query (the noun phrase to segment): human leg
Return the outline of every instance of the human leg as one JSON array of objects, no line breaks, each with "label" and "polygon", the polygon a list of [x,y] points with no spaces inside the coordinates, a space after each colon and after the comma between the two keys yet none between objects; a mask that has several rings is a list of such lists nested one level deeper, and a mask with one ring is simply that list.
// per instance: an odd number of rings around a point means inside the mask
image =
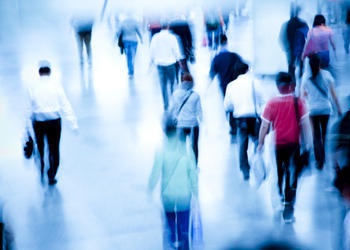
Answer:
[{"label": "human leg", "polygon": [[44,158],[44,140],[46,132],[46,127],[45,122],[37,121],[33,121],[33,128],[38,151],[39,152],[40,164],[40,169],[41,177],[43,177],[44,167],[45,167]]},{"label": "human leg", "polygon": [[180,211],[176,213],[177,215],[177,228],[178,238],[180,242],[180,249],[183,250],[189,250],[189,227],[190,215],[190,211],[188,210],[184,210],[186,211]]},{"label": "human leg", "polygon": [[57,173],[58,168],[60,159],[58,158],[60,157],[59,152],[59,148],[61,133],[61,119],[55,119],[57,120],[52,120],[47,122],[48,124],[48,131],[47,136],[49,152],[49,160],[50,166],[48,172],[47,171],[49,182],[53,182],[55,181],[55,177]]},{"label": "human leg", "polygon": [[199,134],[199,126],[196,126],[191,129],[192,145],[193,150],[195,155],[196,161],[197,164],[198,162],[198,150],[199,152],[198,148]]},{"label": "human leg", "polygon": [[124,45],[125,53],[127,61],[128,72],[129,76],[133,76],[134,74],[134,63],[137,47],[137,42],[129,41],[124,41]]},{"label": "human leg", "polygon": [[167,80],[166,75],[165,66],[160,66],[158,65],[157,67],[159,79],[161,90],[163,100],[164,110],[167,110],[168,108],[169,103],[168,102],[168,95]]},{"label": "human leg", "polygon": [[238,131],[238,136],[239,150],[240,170],[242,171],[244,180],[248,180],[249,178],[249,174],[250,168],[248,160],[248,152],[247,154],[249,140],[248,133],[248,122],[246,118],[239,118],[237,119]]},{"label": "human leg", "polygon": [[166,76],[169,82],[170,86],[170,94],[172,94],[174,90],[176,77],[176,63],[171,65],[170,65],[166,67]]},{"label": "human leg", "polygon": [[176,213],[172,211],[166,211],[165,214],[167,227],[169,230],[170,235],[168,236],[169,238],[170,244],[173,245],[176,241],[177,240],[176,233],[177,235],[176,228]]},{"label": "human leg", "polygon": [[84,32],[83,38],[86,49],[87,57],[89,65],[91,65],[92,60],[91,51],[91,33],[93,32],[89,31],[85,31],[87,32]]},{"label": "human leg", "polygon": [[321,117],[319,116],[310,116],[312,126],[313,130],[313,144],[315,157],[316,163],[316,167],[321,170],[323,168],[324,160],[324,149],[322,138],[321,121]]}]

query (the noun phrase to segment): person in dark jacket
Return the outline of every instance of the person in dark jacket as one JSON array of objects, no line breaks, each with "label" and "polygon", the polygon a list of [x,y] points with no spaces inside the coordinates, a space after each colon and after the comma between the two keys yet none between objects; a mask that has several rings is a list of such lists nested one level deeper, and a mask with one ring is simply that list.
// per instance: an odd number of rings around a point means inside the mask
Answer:
[{"label": "person in dark jacket", "polygon": [[295,78],[295,72],[297,65],[299,69],[299,77],[301,77],[303,72],[303,61],[301,60],[301,56],[305,45],[307,34],[309,30],[307,23],[303,20],[299,18],[300,7],[292,5],[291,10],[291,14],[290,18],[284,25],[281,32],[281,38],[283,41],[288,63],[288,72]]},{"label": "person in dark jacket", "polygon": [[[222,34],[220,37],[220,45],[221,47],[219,53],[212,59],[209,76],[212,81],[217,74],[218,78],[222,95],[224,97],[226,93],[226,89],[228,84],[233,81],[238,77],[239,73],[237,69],[237,66],[244,62],[239,54],[229,51],[227,47],[228,40],[226,35]],[[232,114],[232,112],[228,112],[229,122],[231,130],[230,133],[232,136],[233,141],[237,133],[236,121]]]}]

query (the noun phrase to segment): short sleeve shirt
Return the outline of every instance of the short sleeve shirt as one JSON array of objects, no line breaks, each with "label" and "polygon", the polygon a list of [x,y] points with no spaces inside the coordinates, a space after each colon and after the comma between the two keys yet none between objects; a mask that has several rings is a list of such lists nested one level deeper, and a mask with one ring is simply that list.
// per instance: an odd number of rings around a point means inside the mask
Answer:
[{"label": "short sleeve shirt", "polygon": [[[275,132],[275,141],[276,145],[280,145],[295,144],[299,143],[300,127],[296,117],[294,101],[294,96],[291,94],[287,95],[283,95],[272,98],[266,105],[261,118],[271,124]],[[299,117],[304,117],[307,113],[304,102],[298,98],[298,105]]]}]

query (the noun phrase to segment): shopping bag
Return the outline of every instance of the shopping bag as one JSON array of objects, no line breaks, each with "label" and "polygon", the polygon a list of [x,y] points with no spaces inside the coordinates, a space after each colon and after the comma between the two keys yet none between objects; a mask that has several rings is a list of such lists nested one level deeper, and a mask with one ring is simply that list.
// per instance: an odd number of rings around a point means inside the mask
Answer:
[{"label": "shopping bag", "polygon": [[252,176],[254,180],[255,184],[256,187],[260,187],[260,186],[266,178],[267,177],[267,173],[265,163],[263,157],[263,153],[261,152],[256,152],[253,156],[251,167]]},{"label": "shopping bag", "polygon": [[191,241],[193,248],[199,247],[203,245],[203,232],[201,216],[200,208],[198,198],[194,197],[193,196],[191,203]]}]

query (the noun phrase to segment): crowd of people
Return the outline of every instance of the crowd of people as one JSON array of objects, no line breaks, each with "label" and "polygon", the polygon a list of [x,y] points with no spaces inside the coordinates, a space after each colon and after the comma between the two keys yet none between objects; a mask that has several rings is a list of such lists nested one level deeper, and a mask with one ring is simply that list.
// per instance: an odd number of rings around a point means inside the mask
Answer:
[{"label": "crowd of people", "polygon": [[[281,30],[280,38],[285,45],[288,64],[286,71],[277,73],[275,81],[279,94],[266,102],[261,97],[261,92],[254,84],[254,76],[249,65],[242,56],[228,50],[228,39],[225,33],[228,24],[226,20],[207,14],[205,20],[209,50],[215,50],[215,54],[208,69],[210,79],[218,78],[224,107],[231,129],[232,144],[237,142],[239,150],[239,168],[245,181],[249,181],[252,167],[248,155],[249,138],[253,141],[255,153],[263,151],[266,136],[271,131],[275,133],[274,143],[277,172],[277,188],[283,208],[283,219],[287,224],[295,220],[293,211],[298,189],[298,180],[305,166],[302,157],[302,152],[311,152],[310,160],[315,159],[315,166],[319,171],[323,170],[327,159],[326,140],[330,116],[335,112],[339,117],[340,122],[336,133],[340,135],[334,148],[334,154],[340,154],[343,161],[334,160],[330,163],[334,169],[336,176],[336,186],[340,191],[345,200],[349,201],[349,111],[341,108],[334,86],[335,82],[334,72],[330,71],[329,45],[336,51],[332,29],[326,25],[326,18],[320,14],[315,15],[313,26],[310,30],[307,23],[298,17],[299,8],[293,8],[290,19]],[[191,199],[198,196],[198,160],[200,156],[199,138],[202,115],[201,96],[194,89],[195,80],[188,64],[195,62],[192,40],[191,29],[186,21],[161,21],[156,31],[152,30],[149,49],[151,63],[156,67],[162,96],[164,112],[163,126],[164,134],[164,143],[156,155],[152,172],[149,181],[149,189],[153,190],[160,178],[161,182],[161,194],[167,226],[169,230],[169,246],[179,249],[190,249]],[[77,119],[62,89],[50,80],[51,68],[49,62],[41,61],[38,72],[40,79],[29,89],[28,120],[28,127],[32,127],[33,134],[38,150],[41,178],[45,179],[44,144],[44,137],[47,137],[49,160],[49,167],[47,173],[49,185],[55,185],[59,162],[59,145],[61,133],[61,116],[66,117],[72,124],[73,129],[78,129]],[[138,44],[144,40],[137,21],[128,16],[121,24],[116,34],[126,58],[129,78],[133,78],[135,58]],[[82,43],[86,46],[89,64],[91,64],[91,48],[90,44],[92,24],[82,26],[78,33],[80,61],[82,63]],[[299,66],[299,74],[294,70]],[[310,166],[314,161],[309,161]]]}]

